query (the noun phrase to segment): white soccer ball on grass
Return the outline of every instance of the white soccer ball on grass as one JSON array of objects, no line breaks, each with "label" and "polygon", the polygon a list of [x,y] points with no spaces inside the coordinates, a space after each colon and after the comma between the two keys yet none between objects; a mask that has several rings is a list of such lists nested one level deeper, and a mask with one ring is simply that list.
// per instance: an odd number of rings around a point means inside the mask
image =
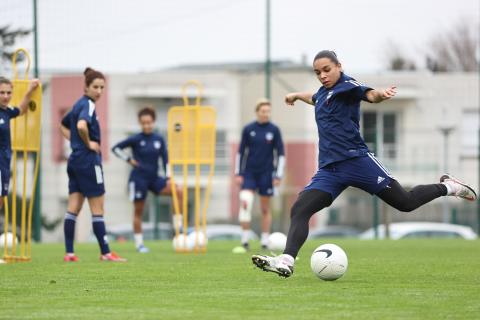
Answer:
[{"label": "white soccer ball on grass", "polygon": [[268,249],[273,251],[277,251],[279,252],[284,250],[286,245],[287,238],[286,235],[280,232],[275,232],[271,234],[270,234],[268,239],[268,243],[267,245]]},{"label": "white soccer ball on grass", "polygon": [[8,249],[9,248],[12,247],[13,244],[15,239],[12,233],[11,232],[7,232],[6,234],[4,233],[0,235],[0,247],[4,247],[5,245],[5,241],[6,239]]},{"label": "white soccer ball on grass", "polygon": [[348,259],[346,254],[343,249],[338,246],[334,244],[324,244],[315,249],[311,257],[311,268],[316,276],[323,280],[330,281],[335,280],[343,276],[347,270],[348,266]]}]

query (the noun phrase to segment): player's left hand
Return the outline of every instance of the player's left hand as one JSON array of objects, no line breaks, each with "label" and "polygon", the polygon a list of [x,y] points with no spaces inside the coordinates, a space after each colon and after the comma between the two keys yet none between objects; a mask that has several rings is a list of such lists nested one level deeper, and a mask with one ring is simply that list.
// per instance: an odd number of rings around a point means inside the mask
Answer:
[{"label": "player's left hand", "polygon": [[40,80],[38,79],[34,79],[30,82],[29,87],[29,91],[31,92],[35,90],[40,84]]},{"label": "player's left hand", "polygon": [[281,181],[282,180],[278,178],[274,178],[272,181],[272,183],[274,187],[278,187],[280,185]]},{"label": "player's left hand", "polygon": [[385,100],[389,99],[395,96],[397,92],[396,91],[397,86],[390,86],[389,88],[385,89],[382,93],[382,99]]}]

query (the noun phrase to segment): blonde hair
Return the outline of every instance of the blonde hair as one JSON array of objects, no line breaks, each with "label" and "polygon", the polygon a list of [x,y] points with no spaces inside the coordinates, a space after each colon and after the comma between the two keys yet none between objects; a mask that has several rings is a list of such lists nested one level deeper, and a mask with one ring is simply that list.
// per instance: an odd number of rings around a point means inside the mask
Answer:
[{"label": "blonde hair", "polygon": [[258,112],[262,106],[266,105],[271,106],[271,103],[269,99],[265,98],[262,98],[258,100],[255,107],[255,111]]}]

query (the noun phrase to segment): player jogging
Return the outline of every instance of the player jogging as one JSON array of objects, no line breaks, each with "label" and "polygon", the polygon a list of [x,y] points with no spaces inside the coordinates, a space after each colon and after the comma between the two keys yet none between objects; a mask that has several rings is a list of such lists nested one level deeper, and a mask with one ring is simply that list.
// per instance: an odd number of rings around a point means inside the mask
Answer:
[{"label": "player jogging", "polygon": [[248,250],[249,246],[248,242],[249,238],[251,218],[251,212],[254,200],[254,193],[258,192],[260,199],[260,203],[262,215],[261,234],[261,245],[264,250],[267,246],[271,223],[270,198],[274,193],[274,188],[279,185],[282,177],[285,161],[284,152],[284,148],[280,131],[277,126],[270,122],[271,108],[271,103],[267,100],[260,100],[255,107],[257,120],[244,127],[238,152],[236,159],[236,164],[235,171],[237,184],[241,185],[241,190],[239,196],[240,202],[239,219],[242,229],[241,243],[244,248]]},{"label": "player jogging", "polygon": [[[135,245],[138,252],[143,253],[148,253],[149,249],[143,244],[142,223],[142,216],[146,197],[149,190],[156,195],[172,195],[172,185],[169,179],[168,160],[168,155],[166,142],[162,136],[154,132],[154,127],[156,116],[154,109],[147,107],[138,112],[138,120],[141,126],[142,132],[131,136],[115,145],[112,150],[115,155],[130,164],[133,168],[130,174],[128,185],[131,200],[134,204],[134,215],[133,224]],[[165,176],[159,176],[159,162],[160,158],[162,162]],[[182,215],[174,215],[174,222],[180,227]],[[182,203],[182,192],[181,188],[177,188],[178,203]],[[131,156],[123,151],[127,148],[131,149]]]},{"label": "player jogging", "polygon": [[39,85],[39,80],[35,79],[30,82],[29,87],[23,99],[18,107],[13,107],[9,105],[13,94],[13,83],[8,79],[0,76],[0,208],[3,208],[3,197],[8,195],[10,175],[10,165],[12,153],[11,143],[10,120],[27,112],[29,103],[31,99],[33,92]]},{"label": "player jogging", "polygon": [[70,262],[75,262],[79,259],[74,253],[74,240],[76,219],[83,205],[85,199],[87,197],[92,216],[93,231],[99,244],[101,252],[100,261],[123,262],[127,261],[110,250],[106,234],[104,219],[104,195],[105,191],[100,146],[100,125],[97,118],[95,107],[95,102],[99,100],[104,90],[105,84],[105,78],[102,73],[87,67],[84,72],[85,80],[84,94],[74,105],[61,121],[61,131],[64,137],[69,140],[72,152],[68,159],[67,170],[69,185],[68,209],[64,221],[64,229],[66,253],[63,261]]},{"label": "player jogging", "polygon": [[291,210],[291,222],[288,234],[286,247],[282,255],[275,257],[256,255],[252,257],[253,263],[261,269],[289,277],[293,272],[294,259],[307,237],[309,229],[308,223],[313,214],[330,205],[343,190],[350,186],[359,188],[377,196],[391,206],[402,212],[409,212],[436,198],[449,195],[472,201],[476,200],[477,196],[473,189],[452,176],[445,174],[440,179],[440,183],[416,186],[410,191],[406,191],[388,172],[368,149],[359,131],[360,107],[361,100],[373,103],[378,103],[391,98],[396,95],[396,87],[392,86],[384,90],[376,90],[360,84],[354,79],[343,73],[341,65],[333,51],[324,50],[318,53],[314,59],[313,69],[323,86],[315,93],[290,93],[285,98],[285,102],[292,106],[297,99],[314,106],[319,138],[319,163],[318,170],[309,183],[299,195]]}]

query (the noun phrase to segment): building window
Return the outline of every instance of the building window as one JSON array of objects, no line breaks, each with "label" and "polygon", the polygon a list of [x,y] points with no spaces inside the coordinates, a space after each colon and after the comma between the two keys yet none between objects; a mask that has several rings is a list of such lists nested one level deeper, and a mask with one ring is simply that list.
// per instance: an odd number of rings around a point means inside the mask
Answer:
[{"label": "building window", "polygon": [[397,155],[397,115],[394,113],[390,113],[379,111],[368,111],[362,113],[362,129],[365,142],[370,150],[375,153],[378,157],[386,159],[395,159]]}]

